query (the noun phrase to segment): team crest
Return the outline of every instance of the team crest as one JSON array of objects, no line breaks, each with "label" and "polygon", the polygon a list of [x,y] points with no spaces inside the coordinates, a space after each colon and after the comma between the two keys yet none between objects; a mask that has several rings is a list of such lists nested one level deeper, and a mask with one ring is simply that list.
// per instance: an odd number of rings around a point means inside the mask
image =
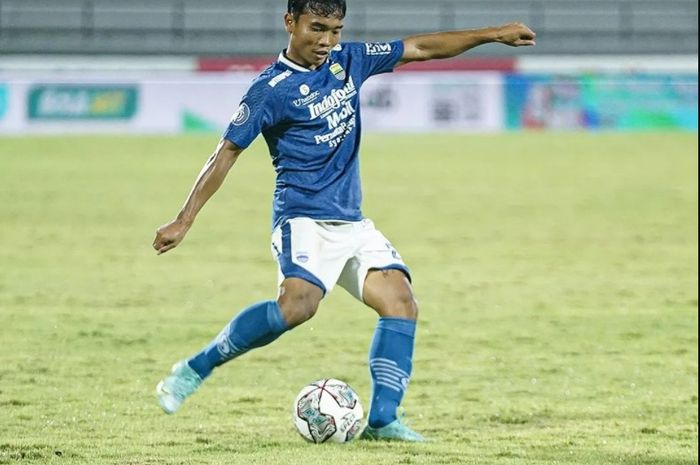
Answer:
[{"label": "team crest", "polygon": [[346,73],[345,71],[339,63],[333,63],[330,67],[330,71],[332,72],[336,79],[343,81],[344,81],[346,77]]}]

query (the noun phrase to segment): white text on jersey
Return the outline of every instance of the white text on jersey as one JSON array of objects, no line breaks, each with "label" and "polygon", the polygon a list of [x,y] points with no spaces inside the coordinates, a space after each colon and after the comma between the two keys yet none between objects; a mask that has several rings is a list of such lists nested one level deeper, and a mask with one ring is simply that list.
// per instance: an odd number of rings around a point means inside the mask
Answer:
[{"label": "white text on jersey", "polygon": [[391,44],[387,43],[365,43],[366,51],[366,55],[374,56],[379,55],[387,55],[391,53],[392,49]]},{"label": "white text on jersey", "polygon": [[269,86],[274,88],[277,84],[285,79],[291,75],[292,75],[292,71],[287,70],[269,81],[268,84]]},{"label": "white text on jersey", "polygon": [[334,110],[339,108],[347,101],[357,94],[357,90],[351,76],[343,88],[333,90],[330,95],[325,96],[321,102],[312,104],[308,106],[311,120],[315,119],[322,116],[326,116]]}]

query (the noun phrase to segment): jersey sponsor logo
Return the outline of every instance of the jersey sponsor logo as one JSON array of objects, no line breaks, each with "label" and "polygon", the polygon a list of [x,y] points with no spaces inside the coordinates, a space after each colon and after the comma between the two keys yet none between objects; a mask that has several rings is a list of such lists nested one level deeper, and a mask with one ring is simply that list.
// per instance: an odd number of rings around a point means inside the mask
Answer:
[{"label": "jersey sponsor logo", "polygon": [[273,88],[282,81],[286,79],[288,77],[292,75],[292,71],[288,70],[287,70],[269,81],[268,85]]},{"label": "jersey sponsor logo", "polygon": [[341,88],[334,89],[319,102],[308,105],[311,120],[318,118],[325,118],[327,122],[330,132],[323,134],[314,136],[315,144],[326,144],[332,148],[339,146],[342,142],[357,126],[356,109],[352,99],[358,92],[351,76],[345,85]]},{"label": "jersey sponsor logo", "polygon": [[302,96],[308,96],[310,92],[310,89],[308,85],[304,84],[302,84],[299,88],[299,92],[300,92]]},{"label": "jersey sponsor logo", "polygon": [[344,103],[343,107],[337,111],[330,114],[326,117],[328,124],[329,129],[334,129],[338,127],[340,123],[356,113],[355,108],[350,101]]},{"label": "jersey sponsor logo", "polygon": [[298,107],[309,104],[310,103],[314,101],[320,96],[320,92],[318,91],[314,91],[314,92],[307,96],[306,97],[293,100],[293,104]]},{"label": "jersey sponsor logo", "polygon": [[386,55],[391,54],[392,50],[391,44],[387,43],[365,43],[365,49],[366,55],[374,56],[379,55]]},{"label": "jersey sponsor logo", "polygon": [[231,119],[231,123],[236,126],[240,126],[244,124],[248,120],[250,116],[250,109],[246,103],[241,103],[238,109],[234,114]]},{"label": "jersey sponsor logo", "polygon": [[334,148],[340,145],[350,133],[352,133],[357,124],[356,117],[353,115],[349,120],[340,122],[337,127],[327,134],[320,135],[316,135],[314,139],[317,144],[327,143],[330,148]]},{"label": "jersey sponsor logo", "polygon": [[321,102],[311,104],[308,107],[310,114],[310,119],[313,120],[320,117],[325,117],[334,111],[340,108],[348,101],[357,94],[357,89],[351,76],[345,86],[339,89],[335,89],[328,95],[323,98]]}]

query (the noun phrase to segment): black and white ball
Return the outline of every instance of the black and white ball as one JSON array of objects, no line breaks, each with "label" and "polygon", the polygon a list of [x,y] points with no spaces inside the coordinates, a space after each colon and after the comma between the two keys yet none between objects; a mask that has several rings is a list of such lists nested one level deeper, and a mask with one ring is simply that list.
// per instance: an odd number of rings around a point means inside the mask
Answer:
[{"label": "black and white ball", "polygon": [[293,416],[295,427],[304,439],[316,443],[332,442],[341,443],[350,441],[360,432],[364,411],[357,394],[345,382],[330,378],[316,381],[304,387],[295,399],[293,407]]}]

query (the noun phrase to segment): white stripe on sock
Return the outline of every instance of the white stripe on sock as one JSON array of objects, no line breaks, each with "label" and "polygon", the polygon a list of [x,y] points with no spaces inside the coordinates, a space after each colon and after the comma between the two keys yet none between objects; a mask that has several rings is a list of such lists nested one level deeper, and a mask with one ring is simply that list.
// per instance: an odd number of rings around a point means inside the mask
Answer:
[{"label": "white stripe on sock", "polygon": [[377,374],[377,376],[383,376],[400,382],[401,379],[407,377],[397,374],[397,373],[385,370],[384,369],[374,368],[372,372]]},{"label": "white stripe on sock", "polygon": [[398,377],[408,377],[407,373],[401,370],[394,369],[381,365],[372,365],[371,368],[373,370],[380,370],[387,373],[390,373]]},{"label": "white stripe on sock", "polygon": [[398,392],[403,392],[403,389],[392,381],[383,379],[384,378],[377,378],[376,381],[378,385],[382,385]]},{"label": "white stripe on sock", "polygon": [[400,368],[396,362],[392,360],[383,358],[377,358],[370,360],[370,367],[382,367],[388,369],[395,370],[400,373],[401,376],[405,377],[409,377],[408,373]]}]

